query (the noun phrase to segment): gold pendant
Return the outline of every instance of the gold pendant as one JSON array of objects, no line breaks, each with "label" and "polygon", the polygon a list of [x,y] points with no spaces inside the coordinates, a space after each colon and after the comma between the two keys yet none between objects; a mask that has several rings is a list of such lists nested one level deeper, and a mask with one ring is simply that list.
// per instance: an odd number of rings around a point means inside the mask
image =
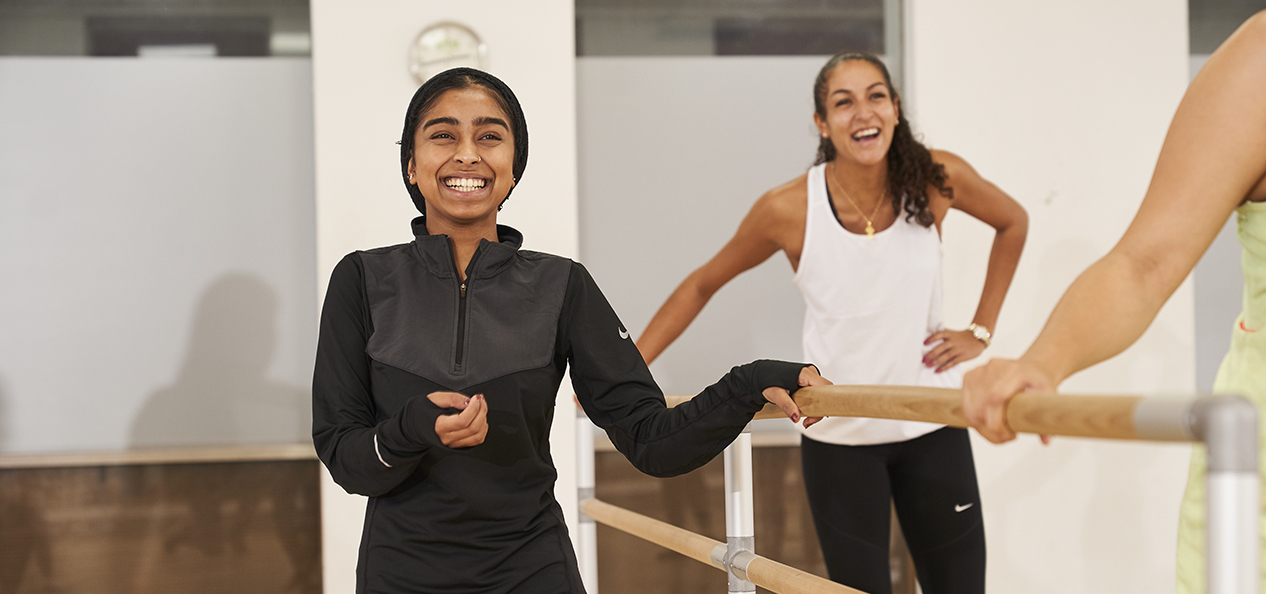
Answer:
[{"label": "gold pendant", "polygon": [[868,222],[867,227],[866,225],[865,231],[869,239],[873,239],[874,233],[875,232],[872,224]]}]

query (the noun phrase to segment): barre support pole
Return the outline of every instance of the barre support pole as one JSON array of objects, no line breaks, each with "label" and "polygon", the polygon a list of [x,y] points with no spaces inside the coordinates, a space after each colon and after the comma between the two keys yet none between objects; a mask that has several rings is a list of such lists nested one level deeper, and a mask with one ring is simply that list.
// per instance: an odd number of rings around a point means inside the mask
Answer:
[{"label": "barre support pole", "polygon": [[1193,432],[1207,445],[1206,506],[1206,530],[1208,589],[1209,594],[1258,594],[1260,585],[1260,554],[1259,517],[1261,506],[1258,461],[1258,431],[1256,409],[1249,401],[1239,396],[1219,396],[1202,397],[1191,405],[1189,416]]},{"label": "barre support pole", "polygon": [[[748,580],[745,570],[747,563],[743,563],[740,570],[734,564],[741,554],[754,557],[754,519],[752,446],[750,428],[746,428],[724,451],[725,501],[727,546],[724,558],[724,567],[728,568],[728,592],[736,594],[755,594],[755,584]],[[751,561],[745,556],[744,561]]]},{"label": "barre support pole", "polygon": [[[576,440],[578,504],[595,497],[595,472],[594,425],[580,407],[576,407]],[[593,518],[587,515],[581,505],[579,512],[577,540],[579,569],[584,587],[589,594],[598,594],[597,533],[596,524]]]}]

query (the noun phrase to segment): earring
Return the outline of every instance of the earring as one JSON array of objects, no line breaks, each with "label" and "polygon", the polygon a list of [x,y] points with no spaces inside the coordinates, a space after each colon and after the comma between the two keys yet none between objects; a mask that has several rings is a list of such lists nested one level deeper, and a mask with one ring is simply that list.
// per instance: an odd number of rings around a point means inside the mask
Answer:
[{"label": "earring", "polygon": [[408,177],[409,182],[413,182],[414,180],[414,174],[412,173],[410,173]]}]

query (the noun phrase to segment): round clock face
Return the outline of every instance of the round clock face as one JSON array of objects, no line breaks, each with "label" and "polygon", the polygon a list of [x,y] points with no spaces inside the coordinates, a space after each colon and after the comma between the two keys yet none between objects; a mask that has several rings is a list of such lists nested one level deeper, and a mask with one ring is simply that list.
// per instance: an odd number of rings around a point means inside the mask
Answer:
[{"label": "round clock face", "polygon": [[416,37],[410,47],[409,54],[409,69],[419,85],[436,74],[451,68],[463,66],[485,70],[487,47],[470,27],[454,22],[441,22],[426,27]]}]

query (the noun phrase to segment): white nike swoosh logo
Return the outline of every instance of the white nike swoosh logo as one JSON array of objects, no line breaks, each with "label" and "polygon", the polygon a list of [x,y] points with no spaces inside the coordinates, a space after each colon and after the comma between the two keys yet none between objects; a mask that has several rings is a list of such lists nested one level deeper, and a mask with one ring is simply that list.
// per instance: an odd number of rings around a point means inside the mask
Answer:
[{"label": "white nike swoosh logo", "polygon": [[973,503],[967,503],[969,504],[961,505],[955,505],[955,511],[957,512],[961,512],[973,506],[975,504]]},{"label": "white nike swoosh logo", "polygon": [[623,339],[628,339],[629,337],[629,333],[625,330],[623,328],[619,328],[618,330],[620,338]]}]

